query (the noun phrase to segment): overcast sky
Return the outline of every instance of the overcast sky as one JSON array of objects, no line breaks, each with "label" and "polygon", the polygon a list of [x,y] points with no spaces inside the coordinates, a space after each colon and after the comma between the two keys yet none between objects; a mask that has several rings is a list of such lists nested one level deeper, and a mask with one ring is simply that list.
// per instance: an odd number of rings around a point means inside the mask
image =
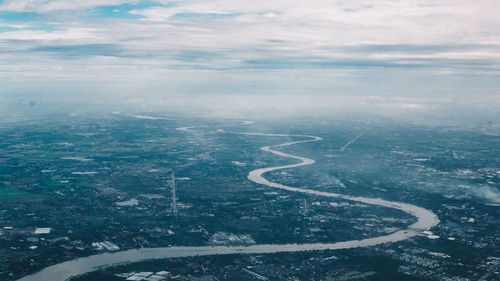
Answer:
[{"label": "overcast sky", "polygon": [[140,97],[151,93],[162,95],[177,94],[184,95],[207,94],[240,95],[257,94],[286,95],[325,95],[331,97],[388,97],[407,101],[399,103],[405,108],[417,108],[423,105],[414,100],[465,100],[498,102],[500,83],[500,1],[426,0],[386,1],[331,1],[265,0],[242,1],[234,0],[191,1],[53,0],[0,0],[0,94],[41,94],[53,92],[71,95],[93,92]]}]

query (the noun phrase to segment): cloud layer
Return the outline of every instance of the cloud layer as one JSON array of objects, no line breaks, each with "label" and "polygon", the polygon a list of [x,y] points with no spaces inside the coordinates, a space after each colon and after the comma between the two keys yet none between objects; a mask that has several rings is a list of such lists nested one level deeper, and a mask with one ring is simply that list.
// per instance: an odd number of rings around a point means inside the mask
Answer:
[{"label": "cloud layer", "polygon": [[424,0],[402,1],[298,1],[236,1],[232,0],[144,1],[107,0],[93,1],[42,0],[0,0],[0,81],[11,91],[25,89],[19,85],[29,81],[41,87],[60,87],[57,81],[124,83],[139,85],[153,83],[156,88],[176,92],[205,90],[213,93],[236,92],[276,92],[281,94],[291,91],[327,94],[382,94],[418,96],[449,95],[497,95],[499,89],[500,59],[500,18],[498,14],[500,4],[497,0],[473,1],[437,1]]}]

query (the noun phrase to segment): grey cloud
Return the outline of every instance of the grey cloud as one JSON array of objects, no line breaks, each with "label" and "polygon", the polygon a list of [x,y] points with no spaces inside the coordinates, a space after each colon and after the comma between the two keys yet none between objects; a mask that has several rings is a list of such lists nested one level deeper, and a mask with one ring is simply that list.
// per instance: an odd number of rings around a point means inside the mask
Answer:
[{"label": "grey cloud", "polygon": [[32,52],[44,52],[56,54],[59,56],[68,57],[75,57],[98,56],[127,57],[127,52],[117,44],[85,44],[81,45],[48,45],[32,48],[27,51]]}]

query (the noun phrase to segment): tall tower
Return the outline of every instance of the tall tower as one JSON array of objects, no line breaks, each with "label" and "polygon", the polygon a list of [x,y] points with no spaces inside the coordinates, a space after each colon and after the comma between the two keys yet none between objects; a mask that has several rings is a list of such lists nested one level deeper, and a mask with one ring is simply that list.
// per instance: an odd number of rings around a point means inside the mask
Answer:
[{"label": "tall tower", "polygon": [[175,179],[175,175],[173,171],[172,171],[171,175],[172,189],[172,212],[176,217],[177,215],[177,205],[176,190]]}]

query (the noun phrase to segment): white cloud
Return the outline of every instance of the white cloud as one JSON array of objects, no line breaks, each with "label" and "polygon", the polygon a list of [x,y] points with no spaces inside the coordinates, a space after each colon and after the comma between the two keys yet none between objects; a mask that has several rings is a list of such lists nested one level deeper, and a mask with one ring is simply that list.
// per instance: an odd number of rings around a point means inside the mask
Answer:
[{"label": "white cloud", "polygon": [[[386,45],[436,45],[493,44],[500,43],[500,19],[496,12],[500,6],[500,2],[486,0],[478,3],[467,1],[386,1],[358,1],[354,3],[342,1],[301,1],[297,0],[279,1],[233,1],[225,0],[203,1],[178,1],[166,7],[153,7],[131,11],[132,14],[141,15],[146,18],[134,20],[101,19],[60,15],[43,24],[53,24],[63,29],[83,28],[88,30],[83,36],[90,39],[89,43],[100,43],[103,37],[114,43],[119,43],[128,48],[145,51],[202,49],[217,52],[224,56],[229,55],[228,50],[236,52],[236,60],[240,59],[241,52],[251,59],[273,57],[279,52],[281,56],[311,56],[328,59],[349,58],[360,55],[334,49],[340,47],[351,47],[365,44]],[[0,6],[0,10],[21,11],[37,11],[72,10],[104,5],[120,4],[128,1],[113,0],[95,1],[31,0],[6,1]],[[384,60],[391,59],[432,59],[439,58],[450,59],[494,57],[497,50],[482,51],[478,50],[455,51],[437,50],[432,53],[418,54],[409,49],[397,52],[373,50],[363,58]],[[64,32],[15,32],[3,35],[3,39],[20,39],[59,40]],[[222,17],[198,16],[204,14],[227,15]],[[193,14],[189,17],[172,17],[179,14]],[[68,38],[74,38],[72,32]]]},{"label": "white cloud", "polygon": [[[358,83],[372,83],[379,92],[393,88],[402,89],[401,76],[422,78],[421,87],[434,87],[433,83],[444,87],[454,82],[427,82],[434,76],[475,75],[500,75],[500,19],[497,15],[500,2],[487,0],[477,2],[457,0],[373,1],[306,1],[292,0],[282,1],[191,0],[163,3],[172,5],[136,9],[130,13],[144,16],[140,19],[103,18],[72,11],[105,5],[115,5],[131,1],[109,0],[70,1],[56,0],[17,0],[2,2],[0,11],[35,11],[42,15],[28,23],[5,23],[19,26],[20,30],[0,32],[0,76],[12,79],[99,79],[160,79],[166,75],[177,80],[201,79],[200,84],[218,81],[222,84],[231,79],[238,82],[231,87],[239,91],[238,83],[250,87],[264,81],[268,88],[315,92],[325,92],[332,88],[343,90],[353,88],[359,90]],[[395,108],[417,108],[410,102],[389,102],[384,106]],[[388,83],[392,77],[388,73],[379,84],[374,77],[384,76],[386,72],[402,75]],[[108,49],[85,50],[87,45],[111,45]],[[26,29],[38,26],[56,27],[50,31]],[[64,71],[51,68],[52,65],[60,65]],[[298,86],[287,88],[287,82]],[[15,65],[20,71],[12,70],[11,65]],[[178,14],[189,14],[183,17]]]},{"label": "white cloud", "polygon": [[19,30],[0,33],[0,40],[33,40],[56,41],[61,41],[61,43],[67,42],[76,43],[80,42],[81,43],[88,42],[88,40],[96,41],[97,40],[104,39],[104,36],[98,34],[97,30],[92,28],[78,28],[70,28],[66,30],[49,31],[41,30]]}]

